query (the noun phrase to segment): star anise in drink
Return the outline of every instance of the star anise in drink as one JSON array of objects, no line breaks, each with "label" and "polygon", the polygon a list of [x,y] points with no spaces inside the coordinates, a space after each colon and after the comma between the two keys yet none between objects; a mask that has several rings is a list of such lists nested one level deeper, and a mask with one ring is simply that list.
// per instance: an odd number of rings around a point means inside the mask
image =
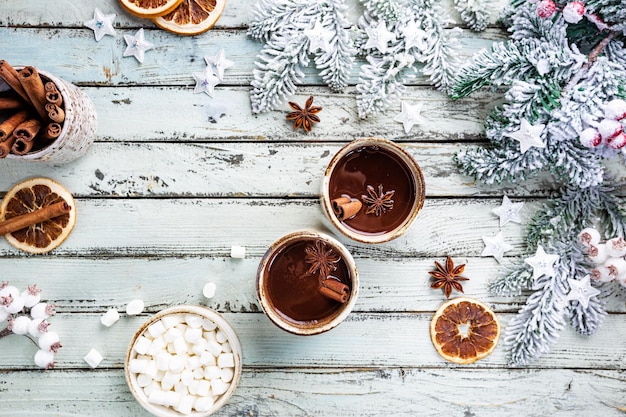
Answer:
[{"label": "star anise in drink", "polygon": [[460,265],[455,267],[452,258],[448,256],[446,260],[445,266],[441,265],[439,262],[435,261],[436,270],[428,272],[436,280],[431,284],[431,288],[436,289],[442,288],[447,299],[449,297],[453,289],[463,293],[463,289],[461,283],[458,281],[466,281],[470,279],[462,276],[461,275],[465,269],[465,264]]},{"label": "star anise in drink", "polygon": [[332,248],[328,248],[324,242],[318,240],[313,244],[307,245],[305,248],[305,262],[310,265],[307,274],[315,274],[319,272],[322,278],[325,279],[337,268],[336,264],[340,261],[340,256],[335,253]]},{"label": "star anise in drink", "polygon": [[367,205],[366,214],[374,214],[379,216],[389,210],[393,209],[394,201],[392,198],[395,192],[394,190],[385,192],[383,192],[383,186],[381,183],[378,187],[378,193],[371,184],[366,187],[368,195],[362,195],[363,202]]},{"label": "star anise in drink", "polygon": [[288,102],[289,105],[294,111],[287,114],[287,120],[294,120],[294,131],[302,127],[307,133],[311,130],[313,122],[320,122],[320,118],[316,114],[322,110],[322,107],[318,106],[312,106],[314,97],[310,96],[307,100],[303,109],[296,102]]}]

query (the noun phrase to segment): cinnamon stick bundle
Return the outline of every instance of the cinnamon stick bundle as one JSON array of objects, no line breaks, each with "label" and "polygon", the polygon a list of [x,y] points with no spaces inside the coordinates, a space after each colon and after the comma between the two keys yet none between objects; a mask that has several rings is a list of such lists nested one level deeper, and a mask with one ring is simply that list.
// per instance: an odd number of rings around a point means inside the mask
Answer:
[{"label": "cinnamon stick bundle", "polygon": [[51,219],[61,216],[70,212],[72,208],[67,202],[63,201],[45,207],[23,215],[17,216],[7,220],[0,222],[0,235],[4,235],[10,233],[29,227],[35,224],[44,222]]},{"label": "cinnamon stick bundle", "polygon": [[341,303],[345,303],[349,300],[350,291],[349,287],[338,280],[333,278],[326,278],[321,284],[319,288],[319,292],[324,296],[331,299]]},{"label": "cinnamon stick bundle", "polygon": [[361,201],[346,196],[342,196],[331,201],[332,208],[334,213],[339,221],[349,219],[357,214],[361,210],[362,206]]},{"label": "cinnamon stick bundle", "polygon": [[32,141],[39,132],[41,128],[41,122],[37,119],[29,119],[17,126],[14,132],[14,136],[18,139],[22,139],[28,141]]},{"label": "cinnamon stick bundle", "polygon": [[48,115],[45,109],[46,100],[45,97],[45,88],[37,70],[31,66],[25,66],[19,73],[19,81],[29,97],[30,101],[42,120],[46,120]]},{"label": "cinnamon stick bundle", "polygon": [[30,99],[24,88],[21,83],[19,75],[15,69],[7,62],[3,60],[0,60],[0,77],[23,99],[29,104],[31,103]]},{"label": "cinnamon stick bundle", "polygon": [[0,124],[0,142],[7,140],[12,134],[16,127],[18,126],[28,118],[28,113],[25,109],[14,114]]},{"label": "cinnamon stick bundle", "polygon": [[32,150],[34,143],[32,140],[27,140],[20,137],[16,137],[11,148],[11,152],[15,155],[22,156],[26,154]]}]

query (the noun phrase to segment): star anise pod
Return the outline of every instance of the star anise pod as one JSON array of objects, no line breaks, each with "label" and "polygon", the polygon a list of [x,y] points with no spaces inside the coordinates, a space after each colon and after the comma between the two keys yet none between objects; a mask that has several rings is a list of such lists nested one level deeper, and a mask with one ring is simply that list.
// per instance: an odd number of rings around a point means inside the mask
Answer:
[{"label": "star anise pod", "polygon": [[316,114],[322,110],[322,107],[318,106],[312,106],[313,100],[313,96],[310,96],[306,101],[304,109],[294,102],[288,102],[289,105],[294,111],[287,114],[287,120],[294,120],[294,130],[300,129],[301,125],[307,133],[311,130],[313,122],[320,122],[320,118]]},{"label": "star anise pod", "polygon": [[374,213],[377,217],[383,213],[393,208],[394,200],[391,199],[395,192],[394,190],[385,192],[383,192],[383,186],[381,183],[378,187],[378,193],[372,185],[367,185],[367,191],[368,195],[362,195],[362,199],[365,204],[367,204],[366,214]]},{"label": "star anise pod", "polygon": [[327,248],[324,242],[317,240],[313,246],[313,244],[305,246],[305,262],[310,265],[307,274],[314,274],[319,271],[323,279],[326,279],[332,271],[336,270],[337,266],[336,265],[340,260],[340,256],[335,253],[332,248]]},{"label": "star anise pod", "polygon": [[436,270],[428,272],[436,280],[432,283],[431,288],[436,289],[442,288],[447,299],[449,297],[453,289],[463,293],[463,289],[461,283],[458,281],[466,281],[470,279],[462,276],[461,275],[465,269],[465,264],[460,265],[455,267],[451,257],[447,256],[446,263],[443,267],[439,262],[435,261]]}]

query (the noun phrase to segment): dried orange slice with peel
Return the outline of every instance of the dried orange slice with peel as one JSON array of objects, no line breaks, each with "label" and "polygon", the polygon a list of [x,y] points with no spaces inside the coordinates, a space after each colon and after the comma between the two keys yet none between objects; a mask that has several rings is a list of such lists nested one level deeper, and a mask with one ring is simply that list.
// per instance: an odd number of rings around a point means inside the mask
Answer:
[{"label": "dried orange slice with peel", "polygon": [[15,185],[5,196],[0,205],[0,220],[6,220],[64,201],[71,206],[70,212],[63,215],[5,235],[6,240],[12,245],[17,248],[30,253],[39,254],[46,253],[56,248],[68,237],[76,222],[76,211],[73,196],[63,187],[53,180],[46,178],[33,178]]},{"label": "dried orange slice with peel", "polygon": [[431,322],[430,331],[432,341],[438,353],[448,361],[460,364],[470,364],[491,354],[497,345],[500,334],[500,324],[494,312],[482,302],[465,297],[458,297],[444,303],[436,312]]},{"label": "dried orange slice with peel", "polygon": [[168,13],[175,9],[183,0],[119,0],[122,6],[131,13],[136,16],[144,18],[154,18]]},{"label": "dried orange slice with peel", "polygon": [[168,31],[181,35],[196,35],[208,31],[217,21],[225,8],[226,0],[183,0],[178,7],[169,13],[155,18],[153,20],[157,26]]}]

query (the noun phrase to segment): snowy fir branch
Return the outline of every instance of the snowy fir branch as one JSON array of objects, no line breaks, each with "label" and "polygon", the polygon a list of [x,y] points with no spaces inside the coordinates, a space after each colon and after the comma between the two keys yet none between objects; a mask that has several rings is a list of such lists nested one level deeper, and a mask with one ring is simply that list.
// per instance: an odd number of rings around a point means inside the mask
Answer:
[{"label": "snowy fir branch", "polygon": [[294,94],[304,78],[303,68],[309,66],[312,58],[323,80],[334,91],[340,91],[347,86],[349,75],[354,62],[355,49],[353,48],[348,23],[345,17],[346,6],[343,0],[332,1],[306,2],[302,0],[259,0],[252,13],[252,21],[249,26],[248,35],[255,39],[262,41],[264,45],[257,57],[253,74],[251,97],[252,109],[254,113],[268,111],[277,107],[286,97]]},{"label": "snowy fir branch", "polygon": [[356,44],[360,54],[366,57],[367,63],[362,65],[357,86],[357,104],[359,116],[363,118],[385,110],[400,97],[405,85],[420,71],[429,77],[431,84],[444,91],[448,91],[452,84],[455,70],[456,42],[457,30],[446,31],[445,26],[448,19],[446,14],[437,2],[422,0],[362,0],[365,10],[358,22]]},{"label": "snowy fir branch", "polygon": [[477,31],[481,31],[485,29],[489,22],[490,11],[493,9],[494,0],[454,0],[455,8],[459,13],[464,22],[473,30]]},{"label": "snowy fir branch", "polygon": [[625,35],[622,27],[626,13],[623,0],[591,0],[584,2],[512,0],[501,16],[501,21],[510,28],[511,38],[480,52],[460,70],[451,94],[453,98],[463,98],[484,87],[504,90],[505,102],[493,110],[485,122],[485,133],[490,146],[460,150],[454,158],[463,172],[487,184],[522,181],[541,171],[551,172],[562,187],[530,220],[526,237],[527,248],[531,252],[539,247],[558,258],[554,266],[555,273],[539,275],[524,262],[519,262],[505,274],[490,283],[490,292],[499,295],[520,295],[524,289],[532,291],[524,306],[510,323],[504,335],[511,365],[524,365],[546,353],[557,339],[562,329],[568,322],[582,335],[591,335],[597,330],[606,314],[604,300],[609,296],[618,296],[617,285],[597,285],[603,280],[595,276],[588,302],[583,303],[570,296],[574,286],[581,283],[589,273],[598,273],[598,269],[592,269],[577,237],[582,229],[592,226],[602,228],[606,238],[626,237],[626,200],[617,196],[624,184],[614,183],[605,171],[604,160],[618,156],[626,157],[626,64]]}]

